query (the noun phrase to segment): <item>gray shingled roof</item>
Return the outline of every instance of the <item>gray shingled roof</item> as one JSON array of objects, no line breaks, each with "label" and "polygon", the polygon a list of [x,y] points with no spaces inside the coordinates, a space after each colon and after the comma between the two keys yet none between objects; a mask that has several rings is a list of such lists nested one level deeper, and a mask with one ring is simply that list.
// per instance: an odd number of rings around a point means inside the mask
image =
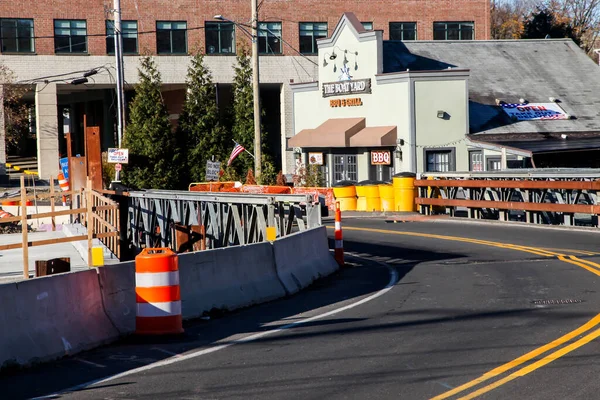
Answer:
[{"label": "gray shingled roof", "polygon": [[[408,68],[414,71],[446,69],[450,67],[467,68],[472,71],[469,82],[470,104],[470,130],[472,134],[506,134],[578,132],[600,133],[600,69],[571,39],[542,39],[538,40],[470,41],[416,41],[412,42],[384,41],[384,72],[404,71]],[[521,97],[532,103],[549,101],[549,96],[561,100],[560,106],[576,118],[571,120],[527,121],[514,122],[495,104],[495,98],[510,103],[517,103]]]}]

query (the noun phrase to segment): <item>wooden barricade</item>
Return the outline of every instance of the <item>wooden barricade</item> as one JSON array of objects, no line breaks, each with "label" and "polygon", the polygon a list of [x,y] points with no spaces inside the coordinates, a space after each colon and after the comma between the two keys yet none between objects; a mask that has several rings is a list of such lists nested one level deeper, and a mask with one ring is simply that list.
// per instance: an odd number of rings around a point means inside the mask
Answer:
[{"label": "wooden barricade", "polygon": [[[120,259],[119,232],[119,211],[118,204],[93,190],[91,181],[88,179],[86,188],[77,191],[59,192],[55,191],[52,182],[50,193],[40,193],[28,196],[23,175],[21,181],[20,205],[21,209],[19,216],[1,218],[0,224],[21,222],[22,239],[21,243],[0,245],[0,251],[21,248],[23,252],[23,277],[29,280],[29,270],[28,266],[29,256],[28,251],[29,247],[88,240],[88,266],[92,267],[92,242],[94,238],[99,238],[116,257]],[[78,236],[29,241],[28,236],[28,220],[52,217],[52,227],[55,228],[55,216],[72,215],[87,227],[87,234]],[[27,205],[29,200],[40,200],[42,199],[50,199],[51,211],[43,213],[27,214]],[[54,203],[56,198],[60,198],[64,195],[78,195],[81,201],[77,202],[71,202],[71,210],[54,211]],[[49,181],[53,182],[52,176]]]}]

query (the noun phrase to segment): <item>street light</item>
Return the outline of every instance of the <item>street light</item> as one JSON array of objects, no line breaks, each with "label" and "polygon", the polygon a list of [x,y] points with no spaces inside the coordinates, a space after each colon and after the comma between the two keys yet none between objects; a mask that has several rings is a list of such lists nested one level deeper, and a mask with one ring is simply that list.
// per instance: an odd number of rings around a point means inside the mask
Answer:
[{"label": "street light", "polygon": [[252,66],[253,88],[254,118],[254,172],[256,177],[259,178],[261,174],[261,119],[259,92],[259,63],[258,40],[258,15],[257,0],[251,0],[252,17],[251,30],[251,34],[244,28],[242,24],[233,21],[226,18],[221,15],[215,15],[214,18],[218,20],[224,20],[232,23],[239,27],[247,34],[249,34],[252,40]]}]

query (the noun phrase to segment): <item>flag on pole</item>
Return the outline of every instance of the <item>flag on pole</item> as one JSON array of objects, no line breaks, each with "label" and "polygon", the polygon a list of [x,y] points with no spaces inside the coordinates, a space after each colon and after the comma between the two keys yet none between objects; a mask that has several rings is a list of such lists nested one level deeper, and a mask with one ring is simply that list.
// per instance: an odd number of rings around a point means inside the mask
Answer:
[{"label": "flag on pole", "polygon": [[231,164],[238,155],[244,151],[245,151],[245,148],[236,142],[235,145],[235,146],[229,158],[228,163],[227,165],[230,166]]}]

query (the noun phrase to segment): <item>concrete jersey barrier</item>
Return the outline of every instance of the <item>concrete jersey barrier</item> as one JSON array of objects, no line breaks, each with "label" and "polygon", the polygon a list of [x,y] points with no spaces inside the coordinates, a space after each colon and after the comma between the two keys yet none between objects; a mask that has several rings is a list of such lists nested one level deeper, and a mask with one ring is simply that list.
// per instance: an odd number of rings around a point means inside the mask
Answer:
[{"label": "concrete jersey barrier", "polygon": [[[16,283],[0,284],[0,367],[31,364],[74,354],[115,340],[121,335],[129,334],[135,331],[136,302],[135,287],[135,261],[94,269],[33,279]],[[325,226],[281,238],[272,243],[262,243],[178,255],[183,317],[187,319],[198,317],[213,309],[232,310],[277,299],[297,292],[319,278],[330,274],[338,268],[329,252]]]},{"label": "concrete jersey barrier", "polygon": [[135,332],[136,303],[135,284],[135,262],[131,261],[118,264],[106,266],[98,269],[101,292],[103,296],[106,313],[121,335]]},{"label": "concrete jersey barrier", "polygon": [[329,252],[326,227],[321,227],[283,237],[273,242],[273,246],[277,273],[289,294],[295,293],[308,286],[318,278],[327,276],[336,271],[339,267]]},{"label": "concrete jersey barrier", "polygon": [[201,316],[212,309],[232,310],[268,301],[285,296],[286,292],[277,276],[271,243],[259,243],[249,245],[204,251],[179,255],[179,269],[183,318],[192,318]]},{"label": "concrete jersey barrier", "polygon": [[27,364],[49,360],[76,353],[118,339],[119,333],[104,312],[98,278],[96,270],[88,270],[34,279],[15,283],[0,284],[0,303],[2,307],[0,311],[0,365],[4,367]]}]

